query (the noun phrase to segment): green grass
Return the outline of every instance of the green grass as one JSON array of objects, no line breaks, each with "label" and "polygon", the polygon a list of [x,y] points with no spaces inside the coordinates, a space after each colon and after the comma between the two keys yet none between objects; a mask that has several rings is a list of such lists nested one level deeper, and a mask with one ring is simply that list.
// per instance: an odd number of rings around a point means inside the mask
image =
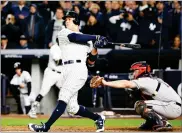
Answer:
[{"label": "green grass", "polygon": [[[37,119],[21,118],[15,118],[12,117],[8,118],[2,118],[1,125],[4,126],[25,126],[29,123],[35,123],[40,124],[40,122],[46,122],[47,119]],[[58,119],[54,124],[54,125],[61,126],[93,126],[94,124],[95,123],[91,120],[87,119]],[[139,126],[145,120],[139,119],[128,119],[124,118],[126,119],[107,119],[106,122],[106,126]],[[168,121],[174,126],[180,126],[182,125],[181,120],[171,120],[173,121]]]}]

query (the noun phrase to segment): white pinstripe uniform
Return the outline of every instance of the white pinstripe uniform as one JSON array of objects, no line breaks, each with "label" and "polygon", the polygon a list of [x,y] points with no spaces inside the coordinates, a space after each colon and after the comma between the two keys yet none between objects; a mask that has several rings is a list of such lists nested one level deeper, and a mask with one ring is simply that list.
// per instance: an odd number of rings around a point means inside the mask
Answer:
[{"label": "white pinstripe uniform", "polygon": [[[176,104],[177,103],[181,104],[181,99],[179,95],[175,92],[175,90],[161,79],[157,78],[143,77],[135,80],[131,80],[135,83],[136,83],[138,89],[141,89],[142,93],[147,95],[152,96],[152,98],[155,100],[149,100],[143,101],[148,105],[146,106],[151,106],[154,111],[158,114],[165,117],[165,118],[170,119],[174,119],[180,116],[181,114],[181,106]],[[158,91],[156,91],[156,89],[159,83],[161,84]]]},{"label": "white pinstripe uniform", "polygon": [[39,93],[40,94],[43,96],[45,96],[50,90],[53,85],[54,85],[58,86],[57,85],[58,82],[61,77],[62,67],[61,65],[57,65],[54,60],[60,60],[62,58],[61,55],[61,50],[57,44],[55,44],[50,48],[49,59],[48,65],[44,72],[44,76],[43,78],[42,85],[41,89]]},{"label": "white pinstripe uniform", "polygon": [[19,85],[23,84],[26,86],[23,88],[18,87],[18,88],[20,91],[20,95],[21,107],[23,111],[24,115],[25,113],[26,115],[25,106],[30,106],[30,99],[32,99],[28,96],[28,92],[27,83],[30,82],[31,82],[31,77],[29,73],[30,72],[24,71],[21,72],[23,73],[19,76],[16,74],[15,74],[10,82],[11,85]]},{"label": "white pinstripe uniform", "polygon": [[[63,76],[61,80],[60,81],[60,87],[59,100],[61,100],[67,103],[68,104],[67,109],[68,113],[73,114],[77,113],[79,109],[79,106],[77,101],[78,91],[82,88],[85,83],[87,79],[88,74],[88,70],[86,66],[86,61],[87,55],[91,50],[89,46],[81,44],[70,42],[67,36],[71,33],[73,33],[74,32],[70,30],[66,28],[66,29],[61,30],[58,34],[59,45],[61,49],[62,53],[62,58],[63,62],[70,60],[72,60],[75,62],[71,64],[64,64],[63,67]],[[76,63],[75,64],[76,60],[81,60],[81,63]],[[76,32],[79,33],[81,32]]]}]

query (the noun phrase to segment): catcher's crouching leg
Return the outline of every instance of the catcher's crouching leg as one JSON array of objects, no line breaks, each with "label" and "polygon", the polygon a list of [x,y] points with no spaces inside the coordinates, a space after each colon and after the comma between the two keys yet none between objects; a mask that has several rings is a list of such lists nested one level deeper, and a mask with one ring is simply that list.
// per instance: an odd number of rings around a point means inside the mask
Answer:
[{"label": "catcher's crouching leg", "polygon": [[142,119],[143,117],[146,121],[146,122],[142,124],[139,128],[141,130],[156,130],[161,127],[163,127],[163,123],[162,121],[156,113],[152,110],[148,110],[147,107],[146,103],[143,101],[137,101],[135,104],[135,108],[136,112],[142,116]]}]

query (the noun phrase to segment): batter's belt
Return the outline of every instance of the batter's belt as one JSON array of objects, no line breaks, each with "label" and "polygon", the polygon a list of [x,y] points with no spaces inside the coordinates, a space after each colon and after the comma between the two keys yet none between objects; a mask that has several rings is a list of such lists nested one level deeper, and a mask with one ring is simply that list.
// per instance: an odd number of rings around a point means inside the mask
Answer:
[{"label": "batter's belt", "polygon": [[60,64],[60,65],[64,65],[76,63],[81,63],[83,61],[79,60],[69,60],[65,61],[63,63],[63,60]]},{"label": "batter's belt", "polygon": [[70,60],[62,62],[65,64],[63,65],[76,63],[81,63],[81,60]]},{"label": "batter's belt", "polygon": [[176,102],[176,106],[177,105],[181,106],[181,103]]},{"label": "batter's belt", "polygon": [[[61,59],[59,62],[59,65],[64,65],[76,63],[81,63],[81,60],[72,60],[64,61],[64,63]],[[54,69],[51,70],[55,72],[56,72],[60,74],[62,73]]]}]

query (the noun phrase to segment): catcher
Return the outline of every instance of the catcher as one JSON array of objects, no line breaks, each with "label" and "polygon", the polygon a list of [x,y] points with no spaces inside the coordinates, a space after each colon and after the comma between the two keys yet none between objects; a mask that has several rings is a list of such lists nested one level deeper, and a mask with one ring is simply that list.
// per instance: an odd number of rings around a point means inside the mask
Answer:
[{"label": "catcher", "polygon": [[141,100],[136,102],[134,106],[135,110],[139,115],[146,120],[139,128],[141,130],[147,130],[162,131],[171,130],[172,128],[171,124],[166,120],[169,119],[175,119],[181,115],[181,99],[179,95],[175,92],[173,88],[161,79],[153,76],[150,72],[151,72],[150,64],[149,66],[145,61],[141,62],[137,62],[131,65],[131,66],[130,70],[133,71],[132,76],[132,80],[128,81],[129,80],[121,80],[106,82],[103,77],[96,76],[92,78],[90,84],[91,88],[96,88],[101,85],[119,89],[126,88],[130,88],[132,89],[137,88],[141,91],[142,95],[146,95],[150,96],[154,100]]}]

